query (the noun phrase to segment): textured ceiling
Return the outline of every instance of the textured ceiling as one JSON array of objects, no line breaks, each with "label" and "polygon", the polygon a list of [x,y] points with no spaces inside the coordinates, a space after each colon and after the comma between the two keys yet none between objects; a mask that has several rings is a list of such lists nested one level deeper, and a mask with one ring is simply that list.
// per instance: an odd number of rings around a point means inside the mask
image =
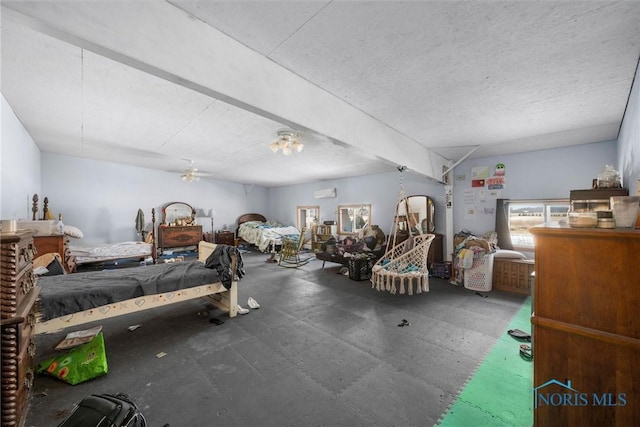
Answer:
[{"label": "textured ceiling", "polygon": [[[454,162],[475,149],[471,157],[506,154],[616,139],[640,53],[640,1],[515,2],[355,1],[280,1],[16,2],[2,1],[2,93],[41,150],[180,173],[194,159],[196,167],[228,181],[274,186],[392,171],[397,164],[407,164],[419,173],[438,178],[441,163]],[[288,157],[270,152],[268,145],[282,126],[300,131],[305,149]]]}]

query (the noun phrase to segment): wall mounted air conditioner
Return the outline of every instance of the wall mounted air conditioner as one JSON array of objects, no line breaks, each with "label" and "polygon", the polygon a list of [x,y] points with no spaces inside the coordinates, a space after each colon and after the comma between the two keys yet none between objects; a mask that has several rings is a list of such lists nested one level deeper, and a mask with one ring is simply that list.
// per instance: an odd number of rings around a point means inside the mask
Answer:
[{"label": "wall mounted air conditioner", "polygon": [[335,198],[336,196],[336,189],[334,188],[331,188],[327,189],[323,189],[314,191],[314,196],[316,199],[327,198]]}]

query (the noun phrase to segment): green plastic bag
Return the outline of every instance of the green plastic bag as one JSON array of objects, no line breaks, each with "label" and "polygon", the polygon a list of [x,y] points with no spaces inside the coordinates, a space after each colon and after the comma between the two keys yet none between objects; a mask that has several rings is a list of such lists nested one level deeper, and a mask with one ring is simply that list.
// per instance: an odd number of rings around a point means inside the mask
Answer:
[{"label": "green plastic bag", "polygon": [[71,349],[65,354],[51,358],[40,363],[37,372],[52,376],[70,384],[74,385],[105,374],[108,372],[108,367],[103,335],[101,331],[90,342]]}]

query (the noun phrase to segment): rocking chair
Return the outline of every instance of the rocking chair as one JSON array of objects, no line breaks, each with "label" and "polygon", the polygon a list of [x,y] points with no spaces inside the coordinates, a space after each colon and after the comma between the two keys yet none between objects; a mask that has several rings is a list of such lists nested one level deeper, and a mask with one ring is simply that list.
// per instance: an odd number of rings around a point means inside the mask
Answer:
[{"label": "rocking chair", "polygon": [[305,241],[305,235],[307,228],[303,227],[298,238],[284,237],[282,241],[281,252],[280,250],[278,265],[283,267],[292,268],[296,268],[307,264],[311,258],[300,259],[300,252]]}]

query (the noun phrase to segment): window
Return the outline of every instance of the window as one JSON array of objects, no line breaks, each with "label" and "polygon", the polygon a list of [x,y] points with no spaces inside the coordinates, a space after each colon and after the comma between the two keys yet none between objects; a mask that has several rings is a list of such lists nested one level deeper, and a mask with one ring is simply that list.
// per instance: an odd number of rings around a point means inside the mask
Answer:
[{"label": "window", "polygon": [[320,217],[320,210],[319,206],[297,206],[297,227],[300,231],[304,227],[310,229],[313,224],[318,224]]},{"label": "window", "polygon": [[534,245],[533,235],[528,231],[531,227],[550,222],[558,221],[566,217],[570,207],[569,200],[552,200],[548,201],[541,200],[537,201],[509,201],[507,205],[508,207],[508,223],[511,242],[514,248],[528,249],[532,249]]},{"label": "window", "polygon": [[338,233],[344,235],[355,235],[367,225],[371,223],[371,205],[338,205]]}]

